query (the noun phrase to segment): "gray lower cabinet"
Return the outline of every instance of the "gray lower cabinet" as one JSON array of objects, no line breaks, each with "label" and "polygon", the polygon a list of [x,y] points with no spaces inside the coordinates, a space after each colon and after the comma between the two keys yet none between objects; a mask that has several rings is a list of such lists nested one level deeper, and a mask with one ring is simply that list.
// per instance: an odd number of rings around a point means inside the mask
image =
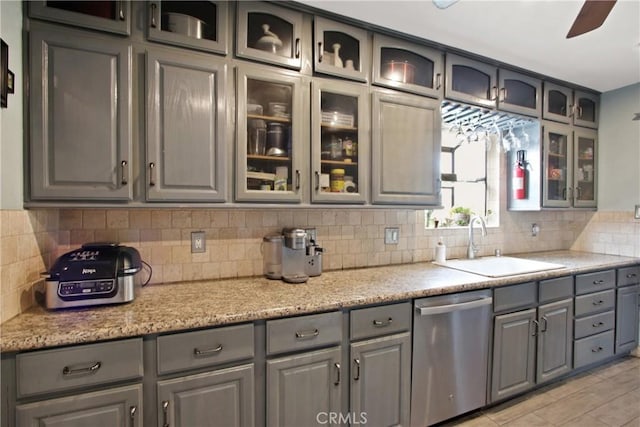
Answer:
[{"label": "gray lower cabinet", "polygon": [[535,382],[535,374],[536,340],[534,327],[536,319],[536,308],[495,316],[493,349],[491,398],[493,402],[524,391],[534,386]]},{"label": "gray lower cabinet", "polygon": [[266,407],[267,426],[296,427],[302,426],[327,425],[329,418],[341,414],[341,384],[342,378],[341,365],[342,349],[340,345],[335,347],[267,360],[266,376],[267,408]]},{"label": "gray lower cabinet", "polygon": [[16,406],[17,427],[125,427],[142,426],[142,384],[133,385],[92,392],[89,392],[62,398],[57,398],[26,404]]},{"label": "gray lower cabinet", "polygon": [[543,305],[538,308],[538,320],[539,330],[537,340],[537,359],[536,382],[540,383],[570,372],[572,368],[573,342],[573,299],[569,299]]},{"label": "gray lower cabinet", "polygon": [[254,365],[252,363],[224,369],[167,380],[158,381],[158,426],[186,427],[197,426],[220,427],[248,427],[254,425]]},{"label": "gray lower cabinet", "polygon": [[350,414],[352,424],[365,424],[369,426],[408,426],[410,414],[411,368],[411,335],[408,331],[403,333],[350,344],[351,365]]},{"label": "gray lower cabinet", "polygon": [[227,121],[225,104],[226,100],[226,63],[210,56],[192,53],[187,56],[180,52],[155,49],[147,51],[147,97],[146,192],[148,201],[179,201],[224,202],[226,198],[226,175],[225,156]]},{"label": "gray lower cabinet", "polygon": [[640,285],[634,285],[617,289],[616,317],[615,354],[629,351],[635,348],[638,344],[638,330],[639,322],[638,317],[639,313],[638,302]]},{"label": "gray lower cabinet", "polygon": [[29,99],[30,117],[29,124],[30,192],[32,200],[130,200],[132,196],[132,66],[132,47],[130,42],[98,34],[61,28],[33,22],[29,33],[30,59],[30,95]]},{"label": "gray lower cabinet", "polygon": [[372,98],[372,203],[380,204],[440,205],[440,166],[441,126],[440,101],[423,97],[374,88]]}]

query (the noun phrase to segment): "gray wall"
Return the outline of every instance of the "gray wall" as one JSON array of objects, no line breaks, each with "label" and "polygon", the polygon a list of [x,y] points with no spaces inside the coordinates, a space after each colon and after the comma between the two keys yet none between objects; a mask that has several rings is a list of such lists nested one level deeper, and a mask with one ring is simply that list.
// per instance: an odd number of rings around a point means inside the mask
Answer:
[{"label": "gray wall", "polygon": [[604,93],[601,98],[601,111],[599,128],[600,168],[598,194],[599,198],[598,209],[604,211],[626,211],[633,210],[635,204],[640,204],[640,120],[632,121],[636,113],[640,113],[640,83],[628,86]]},{"label": "gray wall", "polygon": [[0,5],[0,36],[9,45],[9,68],[15,75],[15,93],[8,96],[8,108],[0,108],[0,209],[22,209],[23,203],[23,98],[23,90],[22,79],[23,75],[22,58],[22,5],[20,1],[14,0],[1,0]]}]

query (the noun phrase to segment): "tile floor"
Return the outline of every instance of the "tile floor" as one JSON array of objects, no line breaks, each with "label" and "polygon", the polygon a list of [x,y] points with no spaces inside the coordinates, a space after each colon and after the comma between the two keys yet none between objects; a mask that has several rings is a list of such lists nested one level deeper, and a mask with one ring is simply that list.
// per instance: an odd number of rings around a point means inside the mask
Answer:
[{"label": "tile floor", "polygon": [[444,424],[444,426],[483,427],[505,426],[514,427],[549,427],[553,426],[582,427],[611,427],[615,426],[640,427],[640,358],[630,356],[552,384],[499,405],[476,412]]}]

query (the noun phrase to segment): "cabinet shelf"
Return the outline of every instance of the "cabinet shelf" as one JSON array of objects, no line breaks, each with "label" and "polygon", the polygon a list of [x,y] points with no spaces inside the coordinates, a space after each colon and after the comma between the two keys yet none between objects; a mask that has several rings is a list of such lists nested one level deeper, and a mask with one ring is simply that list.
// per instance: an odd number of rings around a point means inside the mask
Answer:
[{"label": "cabinet shelf", "polygon": [[247,155],[247,159],[260,160],[275,161],[282,162],[286,162],[290,161],[290,158],[288,157],[271,156],[265,155]]},{"label": "cabinet shelf", "polygon": [[557,153],[549,152],[548,155],[549,157],[560,158],[566,158],[566,155]]},{"label": "cabinet shelf", "polygon": [[250,119],[259,119],[264,120],[269,122],[290,123],[291,123],[291,119],[290,118],[286,118],[275,116],[260,115],[254,114],[247,114],[247,118]]},{"label": "cabinet shelf", "polygon": [[356,162],[348,162],[337,160],[321,160],[321,164],[335,165],[348,166],[356,166],[359,164]]},{"label": "cabinet shelf", "polygon": [[321,127],[326,130],[346,131],[350,131],[357,132],[358,128],[357,127],[341,125],[336,125],[324,122],[322,124],[321,122]]}]

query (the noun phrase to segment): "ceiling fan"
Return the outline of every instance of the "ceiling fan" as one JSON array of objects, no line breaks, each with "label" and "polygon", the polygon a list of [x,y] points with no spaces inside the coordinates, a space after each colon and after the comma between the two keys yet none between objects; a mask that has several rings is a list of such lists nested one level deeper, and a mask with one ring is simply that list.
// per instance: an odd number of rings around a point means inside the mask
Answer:
[{"label": "ceiling fan", "polygon": [[[600,27],[604,22],[615,4],[617,0],[585,0],[585,1],[580,11],[566,37],[571,38],[591,31]],[[432,0],[435,6],[441,9],[446,9],[460,0]]]}]

